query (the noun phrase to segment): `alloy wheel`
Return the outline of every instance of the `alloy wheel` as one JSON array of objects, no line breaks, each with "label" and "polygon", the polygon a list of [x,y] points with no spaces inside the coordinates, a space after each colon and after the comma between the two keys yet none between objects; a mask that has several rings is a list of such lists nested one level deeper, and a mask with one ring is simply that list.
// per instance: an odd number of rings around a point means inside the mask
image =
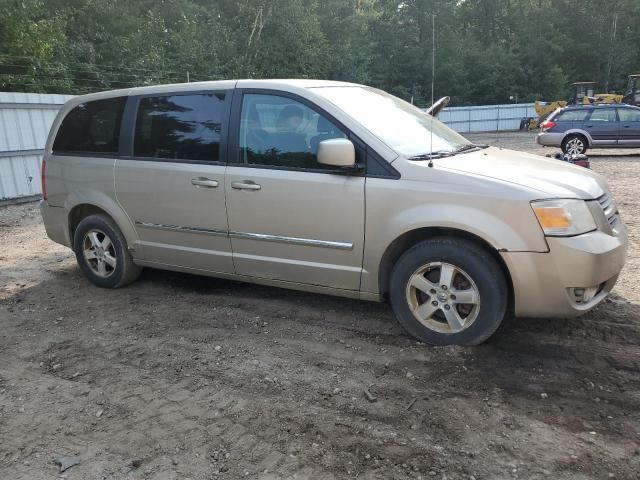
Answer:
[{"label": "alloy wheel", "polygon": [[584,142],[580,138],[574,137],[567,141],[566,146],[566,150],[568,154],[581,154],[584,150]]},{"label": "alloy wheel", "polygon": [[108,236],[102,231],[98,229],[91,229],[85,234],[82,244],[84,258],[87,264],[94,274],[103,278],[108,278],[114,273],[117,265],[117,258],[114,244]]},{"label": "alloy wheel", "polygon": [[428,328],[441,333],[458,333],[470,327],[477,318],[480,308],[480,293],[473,279],[462,269],[446,262],[431,262],[419,268],[410,276],[406,289],[406,297],[411,311],[416,319],[422,324]]}]

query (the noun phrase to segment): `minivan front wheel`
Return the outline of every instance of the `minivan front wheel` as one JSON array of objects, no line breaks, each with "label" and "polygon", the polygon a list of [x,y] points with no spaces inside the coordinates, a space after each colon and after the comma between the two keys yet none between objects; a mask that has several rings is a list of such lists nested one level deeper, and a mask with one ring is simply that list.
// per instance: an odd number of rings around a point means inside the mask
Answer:
[{"label": "minivan front wheel", "polygon": [[563,152],[566,154],[574,155],[579,154],[584,154],[588,147],[585,138],[580,135],[569,135],[562,143],[561,147]]},{"label": "minivan front wheel", "polygon": [[139,278],[142,268],[134,264],[131,255],[126,247],[126,240],[112,219],[102,213],[85,217],[79,224],[74,233],[74,251],[78,264],[85,275],[95,285],[105,288],[117,288],[128,284]]},{"label": "minivan front wheel", "polygon": [[507,284],[500,266],[490,254],[473,243],[462,239],[441,237],[420,242],[402,255],[393,268],[390,286],[390,298],[393,309],[398,319],[408,332],[423,342],[438,345],[476,345],[486,340],[497,330],[506,313],[508,298]]}]

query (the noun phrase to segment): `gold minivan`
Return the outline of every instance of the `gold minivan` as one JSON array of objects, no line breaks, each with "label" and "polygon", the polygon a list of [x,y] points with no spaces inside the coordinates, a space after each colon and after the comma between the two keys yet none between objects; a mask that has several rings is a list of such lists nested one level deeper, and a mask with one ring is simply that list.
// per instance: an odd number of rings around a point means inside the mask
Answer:
[{"label": "gold minivan", "polygon": [[145,266],[369,300],[389,299],[398,320],[414,337],[431,344],[478,344],[492,335],[508,313],[523,317],[566,317],[585,313],[604,299],[612,289],[626,258],[627,234],[606,181],[594,172],[553,159],[473,144],[421,110],[385,92],[362,85],[314,80],[237,80],[136,88],[75,97],[61,109],[51,130],[42,165],[43,197],[41,210],[48,237],[74,250],[80,269],[99,287],[118,288],[135,280]]}]

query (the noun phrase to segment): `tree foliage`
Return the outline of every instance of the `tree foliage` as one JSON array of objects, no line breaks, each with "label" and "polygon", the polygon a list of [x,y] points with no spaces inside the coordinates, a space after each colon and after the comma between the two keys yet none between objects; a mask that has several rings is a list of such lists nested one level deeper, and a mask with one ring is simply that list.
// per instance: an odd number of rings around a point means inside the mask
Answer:
[{"label": "tree foliage", "polygon": [[433,14],[436,20],[435,41],[436,55],[435,96],[451,95],[454,104],[507,103],[512,95],[524,100],[565,98],[570,81],[597,81],[610,90],[623,91],[627,74],[640,73],[640,4],[637,0],[152,0],[0,0],[0,90],[77,93],[150,84],[230,78],[326,78],[371,84],[423,105],[430,103],[432,78]]}]

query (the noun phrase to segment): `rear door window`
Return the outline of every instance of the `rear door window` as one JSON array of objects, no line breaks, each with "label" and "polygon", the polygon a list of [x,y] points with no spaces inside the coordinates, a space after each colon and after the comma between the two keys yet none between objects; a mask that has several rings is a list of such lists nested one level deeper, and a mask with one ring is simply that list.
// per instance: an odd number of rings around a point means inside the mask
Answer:
[{"label": "rear door window", "polygon": [[64,119],[57,133],[53,146],[53,154],[117,154],[119,147],[119,139],[121,122],[126,102],[126,97],[121,97],[101,100],[90,101],[79,105],[70,111]]},{"label": "rear door window", "polygon": [[225,93],[220,93],[169,95],[149,97],[143,97],[140,101],[136,121],[134,141],[134,156],[139,157],[173,160],[189,160],[215,162],[220,161],[220,144],[222,137],[223,120],[225,115]]},{"label": "rear door window", "polygon": [[621,122],[640,122],[640,110],[630,109],[618,109],[618,113]]},{"label": "rear door window", "polygon": [[558,121],[582,121],[586,119],[591,110],[583,109],[585,110],[571,110],[565,111],[560,113],[556,119],[553,120]]},{"label": "rear door window", "polygon": [[616,110],[612,108],[602,109],[597,108],[593,110],[589,120],[593,122],[617,122]]}]

